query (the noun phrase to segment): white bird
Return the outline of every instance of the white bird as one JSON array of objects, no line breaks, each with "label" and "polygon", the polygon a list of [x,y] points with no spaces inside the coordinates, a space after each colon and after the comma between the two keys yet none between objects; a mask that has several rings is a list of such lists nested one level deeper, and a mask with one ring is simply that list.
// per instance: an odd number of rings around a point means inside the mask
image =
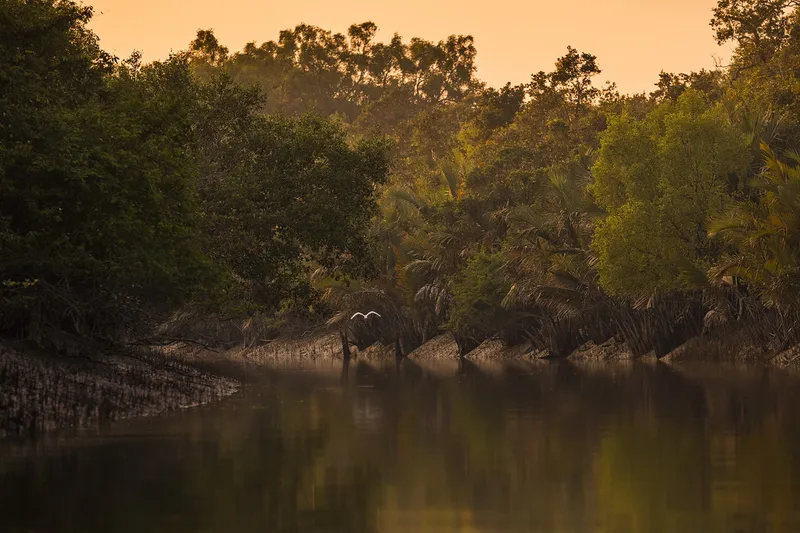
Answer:
[{"label": "white bird", "polygon": [[374,314],[380,318],[382,318],[381,315],[374,311],[369,311],[366,315],[360,312],[356,312],[355,314],[351,316],[351,320],[357,316],[361,316],[365,318],[365,319]]}]

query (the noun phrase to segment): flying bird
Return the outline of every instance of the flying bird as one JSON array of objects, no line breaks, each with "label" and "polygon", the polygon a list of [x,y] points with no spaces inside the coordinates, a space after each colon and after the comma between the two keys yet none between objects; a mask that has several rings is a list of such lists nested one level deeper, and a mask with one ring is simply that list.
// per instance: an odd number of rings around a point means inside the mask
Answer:
[{"label": "flying bird", "polygon": [[369,311],[366,315],[360,312],[356,312],[355,314],[351,316],[351,320],[357,316],[361,316],[365,318],[365,319],[374,314],[380,318],[382,318],[380,314],[374,311]]}]

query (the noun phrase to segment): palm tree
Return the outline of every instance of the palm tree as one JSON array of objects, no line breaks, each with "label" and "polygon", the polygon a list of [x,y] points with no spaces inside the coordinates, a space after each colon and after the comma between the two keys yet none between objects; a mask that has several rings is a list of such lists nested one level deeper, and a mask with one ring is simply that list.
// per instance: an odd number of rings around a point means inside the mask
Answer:
[{"label": "palm tree", "polygon": [[506,209],[504,215],[509,228],[507,244],[511,264],[509,270],[513,284],[503,303],[504,307],[527,312],[527,335],[535,346],[548,350],[552,356],[566,356],[587,340],[602,342],[612,336],[606,320],[602,320],[609,300],[600,288],[594,264],[596,260],[589,246],[595,221],[600,212],[586,192],[591,179],[588,166],[591,153],[586,153],[572,164],[557,166],[551,169],[537,205],[521,205]]},{"label": "palm tree", "polygon": [[[733,205],[729,212],[711,225],[711,235],[721,235],[734,251],[710,272],[714,280],[738,292],[744,301],[740,306],[769,330],[768,336],[781,342],[800,340],[793,326],[800,314],[800,154],[788,150],[780,157],[765,143],[761,143],[764,165],[761,173],[750,184],[759,194],[757,200],[747,199]],[[760,306],[756,305],[751,295],[755,296]]]}]

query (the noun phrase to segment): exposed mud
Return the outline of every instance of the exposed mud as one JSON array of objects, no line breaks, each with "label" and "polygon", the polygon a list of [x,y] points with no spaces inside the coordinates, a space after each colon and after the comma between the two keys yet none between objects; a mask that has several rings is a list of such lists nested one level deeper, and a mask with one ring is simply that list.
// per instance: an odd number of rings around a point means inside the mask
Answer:
[{"label": "exposed mud", "polygon": [[29,435],[66,427],[88,428],[95,427],[104,422],[127,417],[152,415],[212,402],[236,392],[239,386],[236,380],[207,372],[155,354],[104,355],[93,358],[50,355],[19,347],[0,346],[0,436]]},{"label": "exposed mud", "polygon": [[[182,343],[126,355],[98,355],[92,358],[51,355],[24,348],[0,345],[0,436],[33,434],[65,427],[88,428],[119,418],[152,415],[217,401],[237,391],[241,383],[270,369],[305,366],[309,368],[340,367],[343,363],[341,342],[338,332],[320,331],[297,338],[277,339],[252,348],[240,346],[217,350]],[[773,353],[766,353],[747,342],[747,335],[734,332],[695,337],[660,360],[671,363],[700,362],[725,362],[759,364],[787,368],[800,364],[800,346]],[[547,358],[548,354],[527,344],[509,347],[497,340],[487,340],[466,356],[465,363],[536,362]],[[427,367],[444,364],[460,368],[457,344],[450,334],[443,333],[405,356],[410,363]],[[567,358],[578,363],[599,363],[655,359],[654,355],[635,357],[624,342],[612,339],[602,344],[586,343]],[[363,350],[351,347],[352,361],[378,366],[396,364],[394,347],[375,344]]]}]

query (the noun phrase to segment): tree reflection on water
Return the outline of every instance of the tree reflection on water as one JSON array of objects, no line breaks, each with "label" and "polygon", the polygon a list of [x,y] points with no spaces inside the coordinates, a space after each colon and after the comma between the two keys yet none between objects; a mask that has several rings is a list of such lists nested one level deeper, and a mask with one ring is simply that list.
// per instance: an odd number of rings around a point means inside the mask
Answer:
[{"label": "tree reflection on water", "polygon": [[348,372],[280,372],[227,403],[163,418],[121,423],[98,435],[20,446],[0,458],[0,495],[5,531],[390,532],[399,531],[667,532],[800,531],[800,409],[798,380],[789,375],[761,370],[675,368],[660,364],[578,366],[567,362],[485,368],[471,363],[445,370],[429,369],[405,360],[399,374],[393,364],[385,369],[354,362]]}]

